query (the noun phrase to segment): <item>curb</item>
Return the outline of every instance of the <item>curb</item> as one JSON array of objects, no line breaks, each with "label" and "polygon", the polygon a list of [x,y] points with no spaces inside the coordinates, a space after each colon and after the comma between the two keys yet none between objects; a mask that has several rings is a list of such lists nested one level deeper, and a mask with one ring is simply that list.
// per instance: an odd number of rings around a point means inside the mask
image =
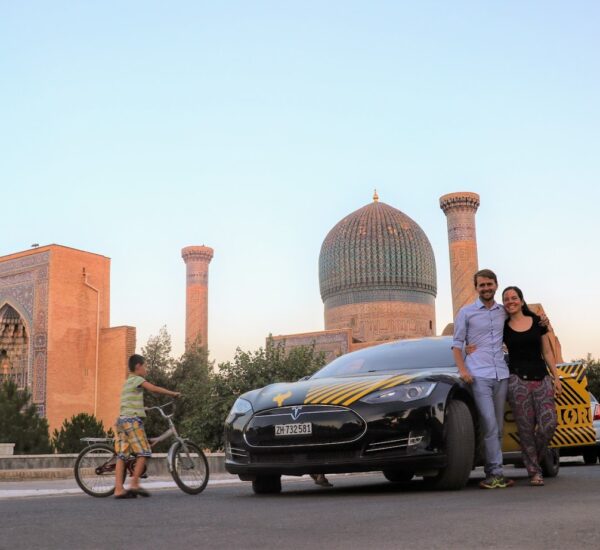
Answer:
[{"label": "curb", "polygon": [[[0,456],[0,482],[48,479],[70,479],[74,477],[73,470],[77,454],[68,454],[64,455],[24,455]],[[167,469],[166,453],[155,453],[148,463],[148,472],[150,476],[170,475]],[[211,474],[226,474],[224,453],[207,453],[206,456]]]},{"label": "curb", "polygon": [[74,479],[73,468],[49,468],[47,469],[3,470],[0,470],[0,483],[4,481],[23,481],[45,479]]}]

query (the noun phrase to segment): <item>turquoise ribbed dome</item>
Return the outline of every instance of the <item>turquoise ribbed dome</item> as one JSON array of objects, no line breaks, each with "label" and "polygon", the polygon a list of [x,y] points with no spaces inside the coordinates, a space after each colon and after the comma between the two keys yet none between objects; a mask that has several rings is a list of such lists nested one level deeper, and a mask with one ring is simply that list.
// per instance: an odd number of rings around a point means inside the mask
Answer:
[{"label": "turquoise ribbed dome", "polygon": [[353,303],[381,300],[402,300],[409,295],[409,301],[430,301],[436,296],[437,290],[435,257],[429,240],[418,224],[405,214],[389,205],[376,200],[345,217],[330,230],[322,245],[319,260],[319,277],[322,300],[332,305],[343,295],[342,303]]}]

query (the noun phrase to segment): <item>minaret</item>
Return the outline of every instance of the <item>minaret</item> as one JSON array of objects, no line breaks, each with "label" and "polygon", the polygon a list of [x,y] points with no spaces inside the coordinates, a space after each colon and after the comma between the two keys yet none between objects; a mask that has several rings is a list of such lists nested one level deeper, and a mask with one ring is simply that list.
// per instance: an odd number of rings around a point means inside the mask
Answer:
[{"label": "minaret", "polygon": [[444,195],[440,199],[440,206],[447,218],[453,310],[454,319],[463,306],[476,300],[477,294],[474,286],[473,277],[478,270],[478,261],[476,235],[475,215],[480,203],[480,198],[478,194],[470,192],[457,192]]},{"label": "minaret", "polygon": [[209,265],[214,253],[212,248],[204,246],[189,246],[182,249],[182,257],[186,265],[186,348],[197,342],[206,350],[208,349],[208,275]]}]

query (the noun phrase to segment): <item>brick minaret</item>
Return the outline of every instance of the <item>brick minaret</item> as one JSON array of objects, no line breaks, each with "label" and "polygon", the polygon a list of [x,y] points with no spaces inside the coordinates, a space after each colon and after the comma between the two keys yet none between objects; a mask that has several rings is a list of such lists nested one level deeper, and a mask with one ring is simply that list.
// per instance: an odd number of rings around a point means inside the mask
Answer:
[{"label": "brick minaret", "polygon": [[208,276],[209,264],[213,257],[214,249],[204,246],[190,246],[182,249],[182,257],[186,265],[186,347],[194,343],[199,339],[200,344],[206,351],[208,348]]},{"label": "brick minaret", "polygon": [[454,318],[462,306],[474,301],[477,296],[473,281],[473,276],[478,270],[478,261],[476,237],[475,215],[480,203],[480,198],[478,194],[469,192],[458,192],[444,195],[440,199],[440,206],[447,218],[453,309]]}]

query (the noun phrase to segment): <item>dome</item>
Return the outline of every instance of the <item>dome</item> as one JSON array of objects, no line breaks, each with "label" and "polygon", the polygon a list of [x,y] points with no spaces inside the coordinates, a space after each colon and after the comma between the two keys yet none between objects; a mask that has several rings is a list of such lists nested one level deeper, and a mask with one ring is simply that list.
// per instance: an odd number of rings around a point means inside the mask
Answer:
[{"label": "dome", "polygon": [[319,275],[321,296],[327,307],[333,307],[354,303],[380,301],[401,301],[431,303],[437,292],[435,259],[431,245],[425,233],[415,221],[397,209],[379,201],[376,194],[373,202],[348,215],[333,227],[322,244],[319,260]]}]

